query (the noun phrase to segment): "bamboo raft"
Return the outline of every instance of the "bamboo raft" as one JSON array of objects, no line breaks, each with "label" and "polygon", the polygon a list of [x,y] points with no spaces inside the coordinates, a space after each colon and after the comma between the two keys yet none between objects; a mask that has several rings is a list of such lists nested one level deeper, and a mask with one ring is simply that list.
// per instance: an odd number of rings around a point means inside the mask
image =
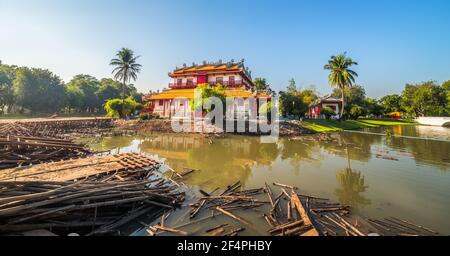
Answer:
[{"label": "bamboo raft", "polygon": [[178,185],[166,179],[159,177],[155,172],[160,164],[144,155],[134,154],[122,154],[85,158],[38,165],[27,168],[18,168],[0,171],[0,234],[21,234],[32,231],[41,230],[49,231],[58,235],[67,235],[73,233],[81,235],[101,235],[122,234],[121,229],[124,225],[141,218],[155,218],[163,213],[164,209],[172,209],[179,206],[184,199],[184,192],[179,190]]}]

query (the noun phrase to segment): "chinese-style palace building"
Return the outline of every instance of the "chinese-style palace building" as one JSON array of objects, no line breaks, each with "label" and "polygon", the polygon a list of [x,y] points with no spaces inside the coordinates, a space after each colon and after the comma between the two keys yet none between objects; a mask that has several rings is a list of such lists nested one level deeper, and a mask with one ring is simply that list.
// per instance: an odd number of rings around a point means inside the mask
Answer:
[{"label": "chinese-style palace building", "polygon": [[227,111],[242,112],[246,110],[253,111],[258,111],[258,105],[250,107],[247,99],[251,97],[257,98],[264,98],[270,101],[271,97],[268,93],[257,93],[251,77],[251,72],[244,65],[244,61],[236,63],[233,61],[226,63],[219,62],[215,63],[204,63],[200,65],[194,64],[191,66],[185,66],[181,68],[177,68],[172,72],[168,74],[171,80],[167,89],[160,92],[151,92],[143,97],[143,101],[147,103],[151,103],[148,111],[161,117],[169,118],[175,116],[180,117],[180,112],[182,117],[192,117],[192,112],[190,106],[190,102],[194,97],[194,91],[197,86],[201,84],[208,84],[211,86],[222,85],[224,89],[226,98],[239,98],[244,100],[235,102]]},{"label": "chinese-style palace building", "polygon": [[323,108],[328,107],[334,110],[334,111],[337,115],[332,118],[339,118],[339,114],[341,110],[342,104],[342,100],[331,96],[327,96],[325,97],[317,100],[310,104],[308,114],[310,119],[325,119],[325,117],[321,112]]}]

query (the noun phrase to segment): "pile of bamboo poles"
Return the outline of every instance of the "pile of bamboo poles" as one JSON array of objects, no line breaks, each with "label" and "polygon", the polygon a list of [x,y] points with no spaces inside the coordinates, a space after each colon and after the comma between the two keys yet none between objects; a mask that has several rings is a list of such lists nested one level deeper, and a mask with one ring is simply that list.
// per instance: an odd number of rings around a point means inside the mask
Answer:
[{"label": "pile of bamboo poles", "polygon": [[[439,233],[427,228],[407,221],[392,217],[381,220],[365,219],[351,212],[351,207],[332,202],[328,199],[298,193],[298,188],[280,183],[273,183],[276,190],[266,184],[264,188],[243,190],[239,181],[225,188],[222,192],[217,189],[209,193],[199,189],[201,195],[195,203],[190,204],[191,209],[189,213],[190,221],[174,227],[169,227],[165,224],[170,214],[165,214],[156,225],[150,225],[146,232],[152,236],[168,233],[175,235],[191,235],[182,228],[209,220],[218,216],[224,216],[236,223],[241,223],[242,226],[233,225],[227,222],[203,231],[203,236],[236,236],[247,229],[256,230],[253,223],[239,215],[241,211],[251,210],[264,213],[263,216],[269,226],[267,233],[273,236],[364,236],[373,235],[404,236],[435,235]],[[196,219],[200,212],[212,209],[212,215]],[[262,199],[263,194],[267,194],[268,202]]]},{"label": "pile of bamboo poles", "polygon": [[86,181],[80,182],[51,182],[47,181],[31,182],[0,182],[0,234],[18,234],[28,231],[45,229],[58,235],[67,235],[73,233],[81,235],[93,235],[120,234],[120,228],[135,219],[144,217],[149,214],[153,215],[158,214],[164,209],[171,209],[179,205],[184,199],[184,194],[176,191],[176,185],[160,178],[151,180],[142,181],[90,182]]},{"label": "pile of bamboo poles", "polygon": [[124,154],[99,156],[94,156],[86,158],[75,159],[36,165],[27,168],[21,167],[11,169],[7,169],[0,172],[0,181],[66,181],[83,180],[103,182],[110,181],[126,181],[141,180],[149,177],[161,164],[145,155],[133,153]]},{"label": "pile of bamboo poles", "polygon": [[113,119],[109,118],[81,118],[77,119],[71,118],[65,119],[32,119],[0,123],[0,136],[5,136],[9,135],[14,136],[39,137],[50,138],[63,138],[70,134],[85,135],[95,135],[109,132],[114,125]]},{"label": "pile of bamboo poles", "polygon": [[83,145],[75,143],[71,140],[46,138],[40,137],[34,137],[14,136],[8,135],[5,137],[0,137],[0,170],[3,169],[37,164],[67,159],[85,157],[93,153]]},{"label": "pile of bamboo poles", "polygon": [[[392,217],[381,220],[366,219],[351,213],[351,207],[331,202],[329,199],[300,194],[296,193],[297,188],[282,184],[274,183],[274,185],[281,188],[280,194],[274,198],[270,188],[266,183],[266,190],[272,205],[270,213],[265,215],[266,220],[271,227],[269,231],[270,235],[283,236],[317,236],[321,235],[328,236],[359,236],[378,235],[403,236],[436,235],[438,233],[428,228],[403,220]],[[285,206],[282,206],[282,201],[284,201]]]},{"label": "pile of bamboo poles", "polygon": [[126,154],[98,156],[37,165],[26,168],[7,169],[0,172],[0,234],[22,234],[30,231],[43,230],[52,232],[58,235],[67,235],[73,233],[81,235],[91,235],[120,234],[121,227],[139,218],[151,217],[155,218],[162,213],[164,209],[172,209],[180,205],[185,196],[176,183],[161,177],[155,171],[159,168],[160,163],[144,155],[132,153]]}]

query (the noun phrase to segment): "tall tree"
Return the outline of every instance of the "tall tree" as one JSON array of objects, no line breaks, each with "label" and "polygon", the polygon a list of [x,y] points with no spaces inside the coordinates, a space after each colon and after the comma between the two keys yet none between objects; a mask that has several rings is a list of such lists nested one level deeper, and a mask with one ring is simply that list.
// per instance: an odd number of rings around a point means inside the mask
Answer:
[{"label": "tall tree", "polygon": [[115,67],[112,73],[114,74],[114,79],[123,81],[122,88],[122,110],[121,117],[125,119],[125,92],[127,84],[131,79],[136,82],[137,76],[143,66],[137,62],[137,59],[141,56],[135,56],[133,51],[127,48],[123,48],[117,52],[116,57],[118,57],[111,60],[110,65]]},{"label": "tall tree", "polygon": [[[81,91],[83,96],[80,107],[81,107],[81,111],[90,113],[95,112],[99,110],[99,100],[96,93],[99,89],[100,85],[99,81],[94,77],[89,75],[80,74],[75,76],[66,86],[66,90],[69,89],[71,93],[76,92],[78,87]],[[78,102],[78,100],[75,101]]]},{"label": "tall tree", "polygon": [[287,93],[291,94],[295,94],[298,90],[297,85],[296,87],[296,82],[293,77],[288,83],[289,83],[287,87]]},{"label": "tall tree", "polygon": [[265,78],[255,78],[254,82],[255,86],[257,92],[266,92],[270,94],[273,94],[274,92],[271,88],[271,87],[267,82]]},{"label": "tall tree", "polygon": [[16,100],[16,104],[23,110],[27,109],[31,112],[38,113],[53,113],[60,110],[64,103],[64,98],[65,91],[63,82],[60,78],[49,71],[44,69],[28,68],[18,68],[16,74],[15,80],[13,82],[13,86],[14,96]]},{"label": "tall tree", "polygon": [[340,90],[341,94],[342,106],[340,116],[341,119],[344,113],[345,103],[344,91],[346,88],[352,87],[355,81],[355,78],[359,75],[354,71],[349,68],[354,65],[358,65],[358,63],[354,61],[350,58],[346,56],[346,53],[344,53],[336,56],[332,56],[328,62],[324,67],[325,70],[329,70],[330,72],[328,79],[330,84],[331,85]]},{"label": "tall tree", "polygon": [[15,78],[16,68],[15,66],[11,66],[5,65],[0,64],[0,114],[6,112],[4,111],[9,112],[11,108],[14,103],[13,86],[13,82]]},{"label": "tall tree", "polygon": [[380,99],[380,103],[383,107],[384,111],[382,111],[386,114],[388,114],[394,112],[399,112],[403,111],[401,107],[401,98],[400,96],[396,94],[391,94],[393,95],[387,95],[383,97]]},{"label": "tall tree", "polygon": [[434,81],[428,81],[418,84],[407,84],[402,94],[402,100],[401,105],[408,115],[412,117],[429,116],[443,116],[448,115],[447,111],[448,107],[447,93],[445,89]]}]

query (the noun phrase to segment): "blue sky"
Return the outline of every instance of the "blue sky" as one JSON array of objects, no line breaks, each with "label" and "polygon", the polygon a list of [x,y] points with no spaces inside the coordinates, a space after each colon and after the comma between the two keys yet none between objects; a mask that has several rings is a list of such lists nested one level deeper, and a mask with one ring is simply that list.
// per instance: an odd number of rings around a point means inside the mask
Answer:
[{"label": "blue sky", "polygon": [[440,82],[450,79],[450,0],[367,0],[290,1],[242,0],[190,0],[186,1],[154,0],[119,1],[115,0],[0,0],[0,60],[7,64],[48,68],[67,82],[76,74],[84,73],[99,77],[111,77],[109,61],[120,47],[129,47],[141,56],[143,69],[136,84],[140,91],[161,89],[168,84],[167,73],[183,63],[233,59],[238,60],[244,58],[256,77],[265,77],[277,91],[285,88],[289,79],[294,78],[300,87],[315,85],[318,91],[325,95],[331,91],[327,81],[327,72],[322,69],[330,56],[345,51],[361,64],[354,69],[359,73],[358,83],[364,86],[369,96],[379,97],[385,94],[401,92],[405,83],[418,82],[431,79]]}]

